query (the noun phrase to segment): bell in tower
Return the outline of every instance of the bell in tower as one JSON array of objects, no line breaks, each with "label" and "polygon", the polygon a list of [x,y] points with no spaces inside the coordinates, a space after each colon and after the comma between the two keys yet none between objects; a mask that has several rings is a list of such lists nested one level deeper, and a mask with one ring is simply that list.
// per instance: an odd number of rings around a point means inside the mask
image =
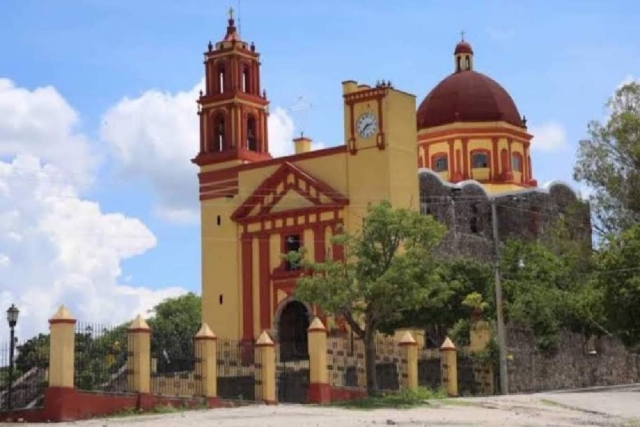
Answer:
[{"label": "bell in tower", "polygon": [[225,35],[222,40],[214,44],[210,42],[204,55],[205,75],[205,89],[198,100],[200,123],[200,151],[192,161],[200,166],[224,162],[246,163],[269,159],[267,125],[269,103],[265,92],[261,90],[259,56],[253,43],[249,44],[241,39],[236,27],[232,8],[229,12],[228,24]]}]

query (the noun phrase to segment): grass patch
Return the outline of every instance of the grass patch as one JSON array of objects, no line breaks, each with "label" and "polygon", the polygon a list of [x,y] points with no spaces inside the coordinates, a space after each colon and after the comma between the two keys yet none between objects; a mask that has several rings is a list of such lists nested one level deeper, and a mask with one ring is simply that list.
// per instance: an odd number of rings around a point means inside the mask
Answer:
[{"label": "grass patch", "polygon": [[359,409],[363,410],[385,408],[406,409],[429,404],[428,400],[443,399],[447,397],[446,393],[440,389],[436,390],[424,388],[420,388],[417,390],[403,390],[398,392],[388,393],[384,393],[378,396],[374,396],[356,400],[350,400],[332,403],[331,406],[341,407],[349,409]]},{"label": "grass patch", "polygon": [[549,406],[563,407],[564,406],[557,402],[552,400],[543,398],[544,399],[540,399],[541,403],[542,403]]}]

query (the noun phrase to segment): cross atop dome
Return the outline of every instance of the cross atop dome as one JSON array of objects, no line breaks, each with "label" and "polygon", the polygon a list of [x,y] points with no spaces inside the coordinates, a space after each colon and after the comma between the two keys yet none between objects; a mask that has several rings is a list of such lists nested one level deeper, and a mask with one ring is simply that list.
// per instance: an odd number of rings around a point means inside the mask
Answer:
[{"label": "cross atop dome", "polygon": [[228,25],[225,37],[224,36],[224,41],[235,41],[233,40],[239,41],[240,37],[237,31],[235,24],[234,15],[234,10],[232,6],[228,12]]},{"label": "cross atop dome", "polygon": [[468,71],[473,70],[473,50],[470,44],[464,39],[465,32],[464,29],[461,33],[461,41],[457,43],[454,50],[455,62],[455,72]]}]

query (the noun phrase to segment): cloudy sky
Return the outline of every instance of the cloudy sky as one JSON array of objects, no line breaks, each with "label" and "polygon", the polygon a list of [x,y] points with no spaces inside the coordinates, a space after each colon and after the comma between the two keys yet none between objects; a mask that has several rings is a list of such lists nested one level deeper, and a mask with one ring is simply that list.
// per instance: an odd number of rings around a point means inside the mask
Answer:
[{"label": "cloudy sky", "polygon": [[[15,303],[22,309],[19,332],[22,338],[47,327],[46,319],[64,302],[79,319],[117,323],[147,309],[165,297],[200,289],[200,258],[196,168],[190,163],[198,145],[195,97],[202,83],[202,54],[208,41],[223,37],[227,9],[240,1],[168,0],[84,0],[60,1],[22,0],[0,2],[0,184],[0,309]],[[321,146],[342,144],[341,81],[351,79],[371,83],[380,79],[391,80],[397,88],[416,94],[419,102],[453,67],[452,50],[463,29],[476,52],[475,69],[488,74],[505,86],[528,119],[534,138],[534,174],[541,183],[555,178],[570,181],[576,144],[585,134],[587,121],[604,117],[603,104],[620,82],[640,75],[640,3],[622,0],[614,2],[583,0],[579,2],[486,0],[449,2],[444,0],[367,1],[242,0],[240,11],[242,38],[255,42],[262,55],[262,81],[271,100],[270,140],[274,156],[292,152],[291,136],[302,129]],[[300,96],[311,106],[303,114],[295,108]],[[0,342],[6,337],[6,322],[0,320]]]}]

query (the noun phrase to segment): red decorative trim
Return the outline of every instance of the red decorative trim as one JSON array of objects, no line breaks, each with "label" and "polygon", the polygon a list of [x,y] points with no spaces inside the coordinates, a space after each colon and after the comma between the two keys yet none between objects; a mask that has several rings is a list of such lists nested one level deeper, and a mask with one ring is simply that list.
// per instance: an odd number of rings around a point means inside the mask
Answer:
[{"label": "red decorative trim", "polygon": [[456,166],[454,154],[454,145],[455,141],[451,139],[451,140],[448,141],[448,147],[449,151],[447,169],[449,171],[454,171],[456,170]]},{"label": "red decorative trim", "polygon": [[131,328],[127,330],[130,333],[150,333],[153,331],[149,328]]},{"label": "red decorative trim", "polygon": [[217,341],[217,337],[213,336],[195,336],[194,339],[196,341]]},{"label": "red decorative trim", "polygon": [[325,328],[310,328],[306,331],[309,333],[314,333],[319,332],[317,333],[322,333],[326,334],[327,333],[327,329]]},{"label": "red decorative trim", "polygon": [[463,168],[462,179],[465,180],[469,178],[470,174],[469,161],[468,142],[468,138],[464,138],[462,139],[463,161]]},{"label": "red decorative trim", "polygon": [[259,347],[273,347],[276,345],[272,342],[270,343],[257,343],[256,342],[255,347],[261,348]]},{"label": "red decorative trim", "polygon": [[456,348],[454,347],[450,347],[442,348],[441,346],[440,351],[441,352],[455,352],[456,350]]},{"label": "red decorative trim", "polygon": [[243,340],[253,340],[253,262],[252,239],[250,235],[243,235],[241,243],[242,271],[242,289],[243,311],[243,319],[242,323],[243,331]]},{"label": "red decorative trim", "polygon": [[269,278],[270,258],[270,246],[269,235],[265,233],[260,235],[259,240],[259,282],[260,304],[260,319],[261,329],[265,330],[270,328],[271,318],[270,295],[270,282]]},{"label": "red decorative trim", "polygon": [[50,325],[59,324],[69,324],[73,325],[76,324],[76,320],[74,319],[50,319],[49,322]]},{"label": "red decorative trim", "polygon": [[429,153],[430,149],[428,144],[423,144],[422,146],[424,153],[424,157],[425,167],[430,167],[430,165],[426,163],[429,161]]},{"label": "red decorative trim", "polygon": [[493,176],[497,176],[496,177],[500,176],[499,165],[499,159],[498,146],[499,138],[495,137],[493,138],[492,139],[492,154],[493,158],[492,162],[494,169]]},{"label": "red decorative trim", "polygon": [[[348,204],[348,198],[322,181],[313,177],[291,163],[285,162],[270,176],[261,183],[253,192],[235,211],[231,216],[234,221],[247,220],[249,214],[255,207],[262,204],[267,195],[273,194],[278,186],[284,182],[286,192],[276,195],[272,204],[268,207],[264,206],[261,210],[261,215],[268,214],[270,210],[292,186],[286,183],[287,175],[292,174],[296,180],[301,180],[307,183],[308,187],[314,188],[318,192],[331,200],[331,206],[344,206]],[[322,207],[327,205],[321,204],[319,195],[314,197],[311,196],[309,191],[300,190],[296,186],[295,190],[316,205],[316,207]]]},{"label": "red decorative trim", "polygon": [[[336,244],[332,244],[333,259],[336,260],[344,260],[344,247],[341,245]],[[332,233],[334,236],[338,234],[339,234],[338,225],[341,223],[336,223],[332,228]]]},{"label": "red decorative trim", "polygon": [[399,346],[403,347],[410,346],[418,346],[418,343],[416,342],[401,342],[400,341]]},{"label": "red decorative trim", "polygon": [[529,141],[534,137],[531,134],[506,127],[498,126],[493,126],[491,127],[463,128],[454,128],[436,131],[420,131],[418,137],[419,142],[427,141],[438,138],[443,138],[463,135],[469,138],[480,138],[485,137],[489,134],[497,135],[511,135],[517,138]]},{"label": "red decorative trim", "polygon": [[327,404],[331,402],[331,388],[329,384],[323,383],[310,383],[308,390],[308,403],[321,404]]}]

